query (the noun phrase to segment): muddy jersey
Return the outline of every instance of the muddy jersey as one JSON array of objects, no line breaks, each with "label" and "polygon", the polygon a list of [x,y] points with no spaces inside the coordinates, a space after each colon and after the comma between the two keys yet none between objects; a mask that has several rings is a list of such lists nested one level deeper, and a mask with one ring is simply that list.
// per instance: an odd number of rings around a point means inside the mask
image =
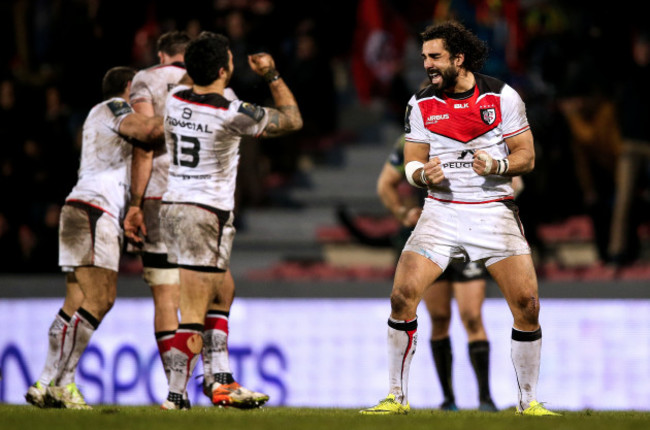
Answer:
[{"label": "muddy jersey", "polygon": [[[179,62],[166,65],[158,65],[139,71],[135,76],[132,82],[130,99],[132,104],[143,102],[152,104],[156,116],[164,116],[166,99],[170,91],[175,87],[186,72],[185,65]],[[145,199],[160,199],[165,190],[167,185],[167,176],[169,168],[169,159],[166,146],[162,145],[154,150],[152,173],[144,195]],[[232,90],[228,88],[224,91],[224,96],[231,101],[237,97]]]},{"label": "muddy jersey", "polygon": [[[164,116],[166,98],[170,90],[175,87],[186,71],[183,63],[174,63],[167,65],[158,65],[139,71],[134,77],[131,87],[130,101],[134,105],[140,102],[144,102],[152,104],[156,116]],[[166,152],[166,145],[161,145],[154,150],[152,173],[144,195],[145,198],[160,198],[164,192],[166,185],[167,173],[169,165],[169,159]]]},{"label": "muddy jersey", "polygon": [[171,92],[167,100],[165,119],[165,139],[171,161],[169,170],[167,191],[163,195],[163,202],[186,202],[203,204],[226,211],[234,210],[234,195],[241,137],[245,135],[257,137],[262,133],[268,122],[268,113],[264,108],[238,100],[229,100],[218,94],[196,94],[189,87],[181,86]]},{"label": "muddy jersey", "polygon": [[65,201],[79,200],[92,205],[108,213],[116,220],[121,220],[124,214],[124,210],[129,194],[131,156],[132,146],[119,133],[119,127],[124,118],[133,112],[131,107],[123,98],[112,98],[93,107],[83,125],[83,136],[78,181]]},{"label": "muddy jersey", "polygon": [[472,170],[473,154],[479,150],[484,150],[494,158],[505,158],[509,153],[505,139],[530,130],[523,101],[514,89],[497,79],[475,73],[476,85],[470,92],[459,95],[463,98],[451,98],[446,94],[437,92],[430,86],[422,90],[411,98],[408,104],[405,119],[406,140],[429,145],[429,158],[439,157],[445,177],[440,184],[432,186],[428,193],[432,197],[444,201],[473,203],[512,197],[511,177],[496,175],[480,176]]}]

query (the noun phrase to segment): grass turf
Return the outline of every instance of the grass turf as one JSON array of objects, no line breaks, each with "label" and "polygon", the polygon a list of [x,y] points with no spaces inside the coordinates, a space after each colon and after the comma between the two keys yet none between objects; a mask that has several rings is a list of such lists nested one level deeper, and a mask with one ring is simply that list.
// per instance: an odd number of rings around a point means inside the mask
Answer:
[{"label": "grass turf", "polygon": [[162,411],[156,406],[133,407],[129,406],[97,406],[91,411],[40,409],[27,405],[16,405],[0,404],[0,426],[1,430],[25,429],[72,430],[76,429],[93,430],[168,430],[213,430],[217,428],[227,430],[326,430],[393,430],[401,428],[411,430],[427,429],[464,430],[501,430],[521,427],[527,430],[549,429],[558,430],[586,430],[639,429],[650,428],[650,413],[629,411],[594,411],[564,412],[564,417],[526,417],[516,416],[513,409],[492,413],[464,410],[457,412],[442,412],[437,410],[423,409],[412,410],[408,416],[361,416],[356,409],[306,408],[268,407],[255,410],[248,410],[196,407],[189,411]]}]

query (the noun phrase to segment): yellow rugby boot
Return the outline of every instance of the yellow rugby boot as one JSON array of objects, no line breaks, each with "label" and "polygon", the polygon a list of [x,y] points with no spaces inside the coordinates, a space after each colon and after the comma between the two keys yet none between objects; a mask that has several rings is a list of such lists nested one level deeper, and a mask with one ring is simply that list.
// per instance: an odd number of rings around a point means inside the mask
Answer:
[{"label": "yellow rugby boot", "polygon": [[528,408],[527,408],[522,411],[518,410],[516,414],[527,416],[562,416],[561,414],[553,412],[547,409],[540,403],[536,401],[531,401]]},{"label": "yellow rugby boot", "polygon": [[360,411],[361,414],[372,415],[402,415],[407,414],[410,410],[410,404],[403,405],[397,401],[394,394],[389,394],[386,398],[380,401],[377,405]]}]

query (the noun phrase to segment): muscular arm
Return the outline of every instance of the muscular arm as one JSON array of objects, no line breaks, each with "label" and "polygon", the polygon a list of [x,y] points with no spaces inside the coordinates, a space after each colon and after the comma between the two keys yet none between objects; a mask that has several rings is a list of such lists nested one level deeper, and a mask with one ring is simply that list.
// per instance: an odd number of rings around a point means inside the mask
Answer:
[{"label": "muscular arm", "polygon": [[[144,195],[153,167],[153,150],[144,148],[134,145],[132,153],[131,188],[131,206],[141,206]],[[133,105],[135,111],[148,117],[154,117],[154,111],[153,104],[146,102],[141,102]]]},{"label": "muscular arm", "polygon": [[404,176],[389,163],[385,163],[379,176],[377,182],[377,193],[384,206],[393,213],[393,214],[398,220],[402,221],[406,215],[408,209],[403,203],[398,192],[398,187]]},{"label": "muscular arm", "polygon": [[300,112],[294,97],[292,93],[282,78],[281,78],[269,84],[276,108],[268,108],[269,121],[262,135],[265,138],[280,136],[289,132],[299,130],[303,124]]},{"label": "muscular arm", "polygon": [[164,142],[164,137],[163,118],[158,116],[154,117],[148,117],[137,112],[135,112],[130,114],[121,122],[119,130],[120,134],[133,138],[149,146],[155,146]]},{"label": "muscular arm", "polygon": [[504,174],[507,176],[516,176],[528,173],[534,169],[535,163],[535,152],[532,132],[529,129],[525,132],[506,139],[505,141],[511,153],[507,157],[509,165],[508,171]]},{"label": "muscular arm", "polygon": [[[145,191],[150,178],[153,164],[153,150],[149,148],[143,148],[139,146],[133,146],[132,155],[131,186],[131,198],[128,210],[123,223],[126,236],[138,244],[142,242],[139,232],[146,236],[147,232],[141,207]],[[133,105],[135,113],[128,116],[121,124],[120,132],[126,134],[139,140],[151,143],[159,143],[164,142],[163,118],[154,116],[153,104],[146,102],[140,102]]]},{"label": "muscular arm", "polygon": [[[152,151],[133,146],[131,198],[130,207],[124,220],[125,236],[137,242],[142,241],[138,234],[139,230],[146,235],[146,229],[141,210],[142,199],[150,176],[152,159]],[[164,136],[163,119],[159,116],[153,116],[153,108],[149,109],[142,103],[137,103],[135,109],[136,111],[125,118],[120,125],[120,133],[144,143],[149,147],[164,143]]]},{"label": "muscular arm", "polygon": [[[418,161],[424,164],[424,167],[414,171],[412,178],[416,184],[423,188],[427,188],[431,185],[438,184],[444,180],[445,178],[440,161],[438,157],[429,158],[429,145],[427,144],[412,142],[407,140],[405,143],[404,152],[404,160],[405,166],[412,161]],[[422,173],[423,169],[428,184],[422,181]]]},{"label": "muscular arm", "polygon": [[141,206],[146,188],[150,178],[153,165],[153,152],[154,151],[135,146],[134,145],[132,153],[131,190],[131,197],[130,206]]},{"label": "muscular arm", "polygon": [[511,177],[520,175],[531,172],[534,168],[535,162],[535,153],[532,132],[528,130],[520,134],[505,139],[505,143],[507,144],[510,154],[503,159],[498,159],[492,158],[485,150],[479,150],[474,153],[472,168],[479,175],[484,176],[494,174]]},{"label": "muscular arm", "polygon": [[254,72],[268,80],[267,76],[275,76],[277,77],[269,82],[269,86],[274,103],[276,108],[268,108],[269,120],[262,136],[266,138],[279,136],[302,128],[303,122],[297,103],[293,94],[284,81],[275,69],[275,65],[271,56],[267,54],[258,54],[249,56],[249,65]]}]

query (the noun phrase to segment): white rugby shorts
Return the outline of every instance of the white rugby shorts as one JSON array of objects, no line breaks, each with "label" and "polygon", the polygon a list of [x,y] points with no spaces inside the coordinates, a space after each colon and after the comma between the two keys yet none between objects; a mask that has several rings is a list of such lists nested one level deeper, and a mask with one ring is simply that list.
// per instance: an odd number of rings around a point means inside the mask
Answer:
[{"label": "white rugby shorts", "polygon": [[67,272],[72,268],[82,266],[93,266],[118,271],[123,237],[123,233],[118,221],[110,214],[95,206],[81,202],[66,202],[61,211],[59,230],[59,265]]},{"label": "white rugby shorts", "polygon": [[510,200],[476,204],[449,203],[426,198],[423,211],[417,224],[402,251],[411,251],[424,256],[434,262],[444,271],[452,259],[461,259],[467,261],[483,261],[488,266],[510,256],[530,254],[530,248],[525,238],[523,228],[519,219],[517,206]]},{"label": "white rugby shorts", "polygon": [[163,238],[168,250],[168,261],[181,267],[201,271],[224,271],[228,269],[235,231],[233,223],[234,217],[232,211],[224,211],[204,205],[187,203],[163,203],[161,209],[161,229]]}]

